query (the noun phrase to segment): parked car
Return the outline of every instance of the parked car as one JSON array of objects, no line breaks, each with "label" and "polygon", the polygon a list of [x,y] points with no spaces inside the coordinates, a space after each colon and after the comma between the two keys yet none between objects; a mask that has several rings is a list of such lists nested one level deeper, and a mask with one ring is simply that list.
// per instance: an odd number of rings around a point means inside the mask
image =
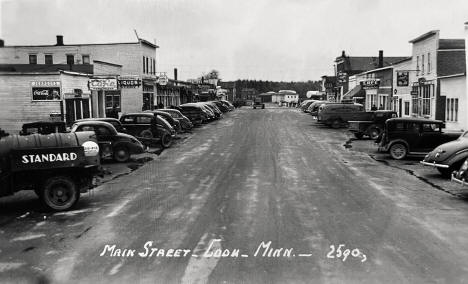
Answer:
[{"label": "parked car", "polygon": [[426,154],[428,153],[438,146],[444,143],[455,140],[460,135],[453,133],[445,133],[441,131],[445,124],[439,120],[435,120],[419,118],[391,118],[386,121],[384,130],[381,138],[376,140],[379,145],[378,151],[383,152],[390,153],[391,157],[398,160],[403,159],[409,154]]},{"label": "parked car", "polygon": [[117,132],[125,133],[125,128],[124,128],[119,120],[115,118],[107,117],[105,118],[88,118],[76,120],[74,123],[85,121],[102,121],[107,122],[113,125]]},{"label": "parked car", "polygon": [[160,110],[161,109],[157,109],[153,110],[148,110],[143,112],[149,112],[162,117],[164,119],[173,127],[176,132],[181,132],[182,129],[178,120],[174,119],[171,114],[168,113]]},{"label": "parked car", "polygon": [[152,113],[146,112],[148,113],[135,113],[123,114],[120,118],[121,123],[125,128],[127,133],[134,136],[144,143],[150,144],[153,142],[159,142],[162,147],[166,148],[170,147],[172,143],[173,135],[175,135],[175,131],[169,123],[165,120],[159,116],[156,116]]},{"label": "parked car", "polygon": [[75,122],[72,126],[71,132],[93,131],[95,132],[100,150],[100,154],[102,158],[111,157],[118,162],[127,162],[132,154],[138,154],[143,153],[145,148],[141,142],[134,137],[128,134],[118,132],[112,124],[102,121],[94,121],[90,120],[88,121]]},{"label": "parked car", "polygon": [[214,114],[216,119],[218,119],[222,118],[222,112],[216,105],[211,102],[203,102],[202,104],[209,108]]},{"label": "parked car", "polygon": [[462,184],[462,186],[466,186],[467,185],[468,177],[468,158],[466,159],[465,159],[460,168],[456,171],[452,172],[451,177],[452,182],[454,182]]},{"label": "parked car", "polygon": [[177,109],[159,109],[159,111],[162,111],[170,114],[174,119],[178,120],[182,130],[186,131],[192,129],[193,127],[193,123]]},{"label": "parked car", "polygon": [[221,102],[227,106],[230,110],[231,111],[235,109],[234,103],[233,105],[231,102],[230,102],[226,100],[220,100],[220,102]]},{"label": "parked car", "polygon": [[382,110],[377,110],[379,111],[374,111],[370,120],[354,121],[348,121],[349,125],[349,131],[352,132],[357,139],[362,139],[364,135],[372,139],[377,139],[382,132],[384,128],[386,120],[390,118],[396,118],[398,114],[394,111]]},{"label": "parked car", "polygon": [[211,103],[215,104],[219,109],[221,111],[224,113],[228,112],[229,110],[230,112],[230,107],[222,102],[220,101],[211,101]]},{"label": "parked car", "polygon": [[300,107],[302,111],[307,113],[308,111],[309,113],[309,107],[314,103],[318,101],[316,100],[307,100],[302,103]]},{"label": "parked car", "polygon": [[265,108],[265,104],[263,103],[261,98],[255,98],[253,102],[253,106],[252,104],[253,109],[259,108],[263,109]]},{"label": "parked car", "polygon": [[465,132],[459,136],[459,138],[453,141],[445,143],[439,146],[438,146],[427,155],[425,157],[423,161],[420,162],[424,165],[434,167],[445,177],[450,177],[452,172],[460,168],[468,156],[468,132]]},{"label": "parked car", "polygon": [[318,111],[321,105],[328,104],[336,104],[335,102],[321,101],[314,101],[316,102],[312,102],[306,110],[305,112],[309,113],[312,117],[313,119],[317,119]]},{"label": "parked car", "polygon": [[40,134],[63,133],[67,132],[67,130],[66,123],[62,121],[35,121],[37,122],[26,123],[22,125],[22,130],[18,133],[21,135]]},{"label": "parked car", "polygon": [[94,132],[80,132],[78,133],[54,133],[46,135],[38,134],[33,134],[29,136],[12,135],[0,139],[0,196],[8,196],[22,190],[33,190],[45,206],[56,211],[68,210],[78,202],[81,193],[86,192],[94,186],[93,180],[100,170],[99,148]]},{"label": "parked car", "polygon": [[346,104],[322,104],[319,108],[317,116],[317,121],[333,128],[339,128],[347,125],[349,120],[368,120],[372,117],[372,112],[368,112],[364,111],[364,107],[360,104]]},{"label": "parked car", "polygon": [[186,116],[196,125],[200,125],[206,122],[210,119],[209,118],[208,114],[199,106],[195,104],[183,104],[179,106],[182,110],[181,112]]}]

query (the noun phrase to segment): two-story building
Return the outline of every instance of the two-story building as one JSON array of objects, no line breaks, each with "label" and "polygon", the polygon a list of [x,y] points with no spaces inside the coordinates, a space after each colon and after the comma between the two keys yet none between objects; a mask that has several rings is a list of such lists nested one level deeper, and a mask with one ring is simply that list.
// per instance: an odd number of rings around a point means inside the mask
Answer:
[{"label": "two-story building", "polygon": [[411,68],[415,75],[410,83],[412,88],[412,116],[429,118],[442,120],[446,121],[446,128],[455,130],[467,129],[468,125],[466,114],[467,105],[466,82],[466,64],[465,39],[441,39],[438,30],[432,30],[410,41],[412,45],[412,64]]},{"label": "two-story building", "polygon": [[77,65],[94,65],[93,72],[89,80],[90,99],[91,103],[90,110],[93,117],[103,117],[113,108],[117,108],[119,112],[128,112],[139,111],[152,108],[155,103],[156,77],[156,50],[158,46],[143,39],[139,39],[135,42],[95,44],[64,44],[62,36],[57,36],[56,44],[52,45],[20,46],[0,46],[0,64],[29,65],[35,65],[47,68],[51,65],[62,65],[67,67],[63,70],[75,70]]}]

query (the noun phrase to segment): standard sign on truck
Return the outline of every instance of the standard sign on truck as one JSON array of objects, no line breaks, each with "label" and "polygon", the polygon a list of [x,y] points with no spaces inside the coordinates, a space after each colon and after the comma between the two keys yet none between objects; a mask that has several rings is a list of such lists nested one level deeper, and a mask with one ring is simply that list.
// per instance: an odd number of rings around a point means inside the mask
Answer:
[{"label": "standard sign on truck", "polygon": [[72,167],[79,166],[85,157],[83,147],[69,147],[65,151],[55,148],[43,148],[19,150],[12,150],[11,154],[12,170],[29,169],[33,168],[37,169],[46,168],[51,168]]}]

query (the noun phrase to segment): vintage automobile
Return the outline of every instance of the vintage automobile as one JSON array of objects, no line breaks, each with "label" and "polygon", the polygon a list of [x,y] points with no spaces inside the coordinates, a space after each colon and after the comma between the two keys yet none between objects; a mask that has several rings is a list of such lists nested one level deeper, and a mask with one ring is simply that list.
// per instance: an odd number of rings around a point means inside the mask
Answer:
[{"label": "vintage automobile", "polygon": [[364,107],[360,104],[353,104],[346,103],[342,104],[322,104],[319,108],[317,115],[317,121],[333,128],[347,127],[348,121],[353,120],[368,120],[372,115],[372,113],[364,111]]},{"label": "vintage automobile", "polygon": [[127,133],[134,136],[141,141],[146,144],[152,144],[156,142],[159,142],[163,148],[167,148],[171,146],[173,140],[173,136],[175,136],[175,131],[169,123],[161,117],[154,114],[150,112],[144,113],[133,113],[123,114],[120,118],[121,123],[125,128]]},{"label": "vintage automobile", "polygon": [[159,109],[159,111],[161,111],[165,112],[169,114],[175,119],[178,121],[182,129],[182,130],[187,131],[192,129],[193,127],[193,123],[177,109]]},{"label": "vintage automobile", "polygon": [[199,106],[194,104],[184,104],[179,106],[182,110],[181,109],[182,114],[183,114],[191,120],[194,125],[200,125],[206,122],[210,119],[209,118],[208,114]]},{"label": "vintage automobile", "polygon": [[101,159],[102,158],[112,157],[116,162],[127,162],[132,154],[139,154],[144,152],[145,148],[141,142],[134,137],[128,134],[118,132],[112,124],[104,121],[91,121],[85,121],[77,122],[72,125],[71,132],[91,131],[95,131],[100,150]]},{"label": "vintage automobile", "polygon": [[384,128],[386,120],[390,118],[396,118],[398,114],[394,111],[384,110],[379,110],[374,112],[373,112],[372,116],[370,120],[356,121],[348,121],[349,127],[349,131],[352,132],[357,139],[362,139],[364,135],[372,139],[377,139],[382,132]]},{"label": "vintage automobile", "polygon": [[257,107],[263,109],[265,108],[265,104],[263,103],[261,98],[255,98],[252,105],[253,109],[256,109]]},{"label": "vintage automobile", "polygon": [[19,133],[20,135],[39,134],[63,133],[67,132],[67,130],[66,123],[62,121],[35,121],[37,122],[26,123],[22,125],[22,129]]},{"label": "vintage automobile", "polygon": [[51,209],[60,211],[69,209],[78,202],[80,194],[93,187],[95,175],[99,174],[100,166],[99,147],[94,132],[81,132],[77,133],[55,133],[46,135],[38,134],[33,134],[25,136],[13,135],[0,139],[0,196],[12,195],[21,190],[34,190],[44,205]]},{"label": "vintage automobile", "polygon": [[454,182],[462,184],[462,186],[468,185],[468,158],[466,159],[465,159],[458,171],[456,171],[452,172],[451,177],[452,182]]},{"label": "vintage automobile", "polygon": [[174,119],[171,114],[168,113],[160,110],[161,109],[157,109],[153,110],[147,110],[143,112],[149,112],[154,114],[160,116],[169,123],[176,132],[181,132],[182,130],[181,126],[178,120]]},{"label": "vintage automobile", "polygon": [[398,160],[403,159],[410,154],[423,155],[428,153],[438,146],[444,143],[455,140],[460,135],[456,133],[445,133],[441,130],[444,128],[444,123],[439,120],[435,120],[420,118],[391,118],[386,121],[384,130],[381,138],[376,140],[379,145],[378,151],[383,152],[390,153],[391,157]]},{"label": "vintage automobile", "polygon": [[125,128],[124,128],[119,120],[115,118],[107,117],[105,118],[88,118],[76,120],[74,123],[85,121],[102,121],[107,122],[113,125],[117,132],[125,133]]},{"label": "vintage automobile", "polygon": [[455,170],[459,169],[468,156],[468,132],[463,132],[459,137],[459,138],[453,141],[445,143],[437,147],[428,154],[425,157],[421,164],[434,167],[445,177],[450,177],[451,173]]},{"label": "vintage automobile", "polygon": [[226,100],[220,100],[220,102],[227,106],[229,109],[231,111],[235,109],[235,106],[230,102]]},{"label": "vintage automobile", "polygon": [[220,101],[209,101],[212,103],[216,105],[219,109],[221,111],[224,113],[228,112],[229,110],[230,112],[230,107],[224,103]]}]

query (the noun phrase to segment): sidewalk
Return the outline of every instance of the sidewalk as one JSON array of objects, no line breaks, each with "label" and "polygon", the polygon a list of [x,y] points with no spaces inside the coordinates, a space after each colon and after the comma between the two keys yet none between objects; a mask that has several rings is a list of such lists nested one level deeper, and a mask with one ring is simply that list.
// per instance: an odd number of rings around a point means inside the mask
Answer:
[{"label": "sidewalk", "polygon": [[429,187],[446,192],[459,198],[468,199],[468,187],[463,187],[459,184],[452,182],[448,179],[442,177],[436,168],[434,168],[427,166],[423,166],[420,162],[423,158],[423,156],[412,156],[408,157],[403,160],[395,160],[391,158],[389,154],[384,153],[380,153],[377,151],[378,147],[374,140],[369,139],[357,140],[351,133],[347,133],[348,139],[343,146],[347,148],[351,151],[356,151],[368,154],[373,159],[390,167],[399,169],[403,172],[414,176],[426,183]]}]

